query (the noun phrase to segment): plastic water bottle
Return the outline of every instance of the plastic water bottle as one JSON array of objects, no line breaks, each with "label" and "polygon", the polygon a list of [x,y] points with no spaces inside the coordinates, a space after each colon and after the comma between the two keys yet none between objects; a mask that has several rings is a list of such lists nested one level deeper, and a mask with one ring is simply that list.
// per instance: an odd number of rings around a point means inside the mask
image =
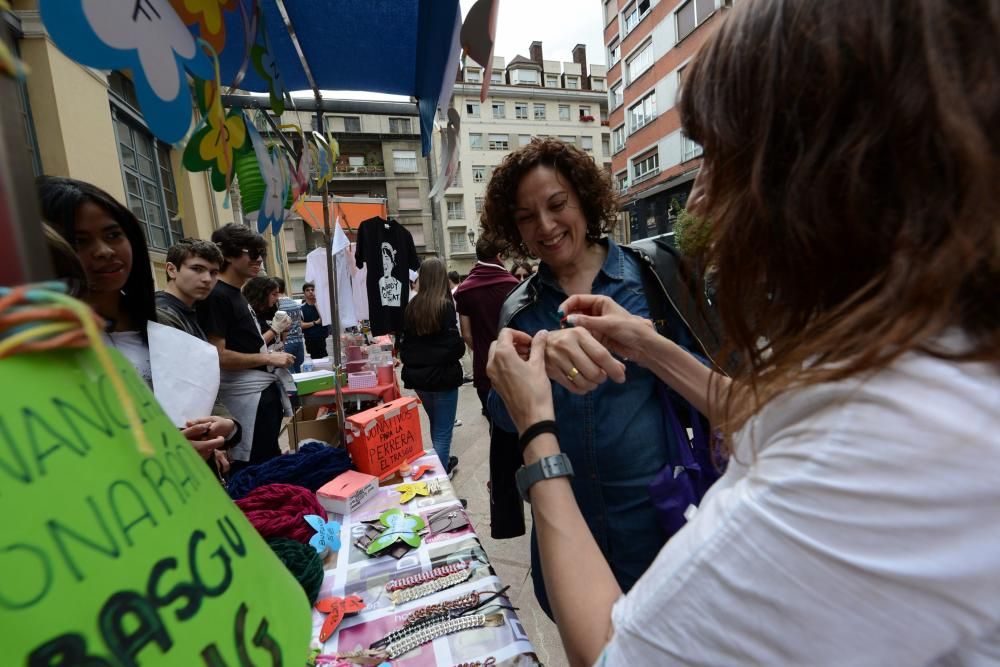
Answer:
[{"label": "plastic water bottle", "polygon": [[314,366],[313,361],[311,357],[308,352],[304,354],[304,358],[300,368],[302,373],[310,372],[314,370]]}]

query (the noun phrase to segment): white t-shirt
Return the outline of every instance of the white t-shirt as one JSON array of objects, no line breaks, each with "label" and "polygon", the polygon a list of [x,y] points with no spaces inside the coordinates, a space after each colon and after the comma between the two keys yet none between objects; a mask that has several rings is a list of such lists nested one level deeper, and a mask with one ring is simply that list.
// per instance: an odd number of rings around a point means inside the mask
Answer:
[{"label": "white t-shirt", "polygon": [[115,348],[129,360],[148,387],[153,388],[152,379],[152,373],[149,348],[138,332],[130,331],[120,332],[102,332],[102,337],[106,346]]},{"label": "white t-shirt", "polygon": [[866,381],[850,380],[798,390],[769,404],[735,439],[736,456],[689,523],[669,541],[641,579],[613,608],[614,634],[598,665],[689,665],[846,666],[1000,665],[1000,373],[984,364],[957,364],[911,353]]},{"label": "white t-shirt", "polygon": [[[341,324],[340,331],[358,324],[354,308],[351,274],[346,253],[349,241],[338,223],[334,230],[334,239],[331,252],[336,256],[337,304]],[[324,324],[328,324],[332,321],[329,298],[330,289],[328,284],[324,252],[322,248],[316,248],[306,256],[305,281],[314,283],[317,306]],[[334,336],[340,334],[331,327],[331,332]]]}]

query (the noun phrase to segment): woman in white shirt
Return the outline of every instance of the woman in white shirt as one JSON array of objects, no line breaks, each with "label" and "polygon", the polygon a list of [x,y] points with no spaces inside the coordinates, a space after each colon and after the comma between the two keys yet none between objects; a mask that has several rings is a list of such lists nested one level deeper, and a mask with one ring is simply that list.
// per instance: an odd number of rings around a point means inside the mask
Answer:
[{"label": "woman in white shirt", "polygon": [[[1000,665],[1000,341],[1000,86],[1000,0],[975,0],[958,7],[943,0],[845,0],[803,3],[786,0],[744,2],[712,19],[720,24],[685,71],[679,104],[685,135],[704,147],[704,163],[688,208],[711,224],[706,263],[717,268],[715,301],[734,354],[730,377],[709,370],[642,321],[602,297],[571,296],[562,306],[570,325],[586,328],[600,344],[590,360],[620,382],[614,354],[642,364],[709,416],[730,449],[726,471],[628,595],[623,596],[576,506],[566,477],[543,477],[528,487],[549,598],[572,665]],[[544,357],[544,337],[503,330],[492,352],[488,373],[522,434],[553,415]],[[525,467],[560,452],[555,433],[526,438]]]}]

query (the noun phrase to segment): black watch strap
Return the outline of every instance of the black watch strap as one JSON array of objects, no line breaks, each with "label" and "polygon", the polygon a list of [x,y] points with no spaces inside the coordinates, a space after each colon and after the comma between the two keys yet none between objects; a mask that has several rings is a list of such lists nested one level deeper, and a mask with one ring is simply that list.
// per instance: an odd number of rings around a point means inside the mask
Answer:
[{"label": "black watch strap", "polygon": [[555,421],[551,420],[543,420],[529,426],[519,437],[519,447],[522,454],[530,442],[536,437],[545,433],[550,433],[554,435],[558,438],[558,429]]}]

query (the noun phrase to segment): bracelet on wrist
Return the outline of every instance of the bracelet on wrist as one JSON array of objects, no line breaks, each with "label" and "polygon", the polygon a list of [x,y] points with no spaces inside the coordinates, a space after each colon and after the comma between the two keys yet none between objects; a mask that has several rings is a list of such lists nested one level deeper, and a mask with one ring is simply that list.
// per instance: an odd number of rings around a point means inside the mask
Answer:
[{"label": "bracelet on wrist", "polygon": [[558,429],[555,420],[543,420],[535,423],[526,428],[521,434],[519,438],[519,446],[522,454],[533,439],[542,434],[547,433],[551,433],[558,439]]}]

